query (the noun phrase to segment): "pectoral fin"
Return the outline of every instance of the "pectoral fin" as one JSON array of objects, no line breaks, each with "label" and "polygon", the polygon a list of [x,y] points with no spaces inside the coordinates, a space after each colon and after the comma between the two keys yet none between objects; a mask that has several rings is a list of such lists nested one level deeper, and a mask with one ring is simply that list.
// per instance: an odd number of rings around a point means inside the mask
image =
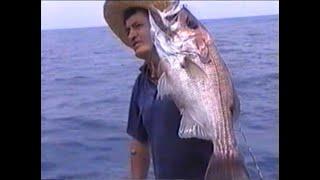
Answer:
[{"label": "pectoral fin", "polygon": [[171,91],[171,84],[169,82],[168,77],[166,72],[163,72],[161,76],[158,81],[157,90],[158,90],[157,95],[157,99],[161,99],[160,100],[165,96],[169,95]]},{"label": "pectoral fin", "polygon": [[193,137],[201,139],[210,140],[211,140],[211,136],[207,133],[206,129],[199,124],[194,116],[196,116],[196,114],[192,115],[192,113],[187,110],[186,110],[182,112],[182,117],[178,134],[180,138],[191,138]]}]

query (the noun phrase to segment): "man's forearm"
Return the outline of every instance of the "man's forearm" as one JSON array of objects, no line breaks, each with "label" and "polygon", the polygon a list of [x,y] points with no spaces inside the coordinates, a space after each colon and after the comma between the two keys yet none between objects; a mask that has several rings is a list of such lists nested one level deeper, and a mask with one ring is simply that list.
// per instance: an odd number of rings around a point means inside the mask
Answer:
[{"label": "man's forearm", "polygon": [[130,145],[130,153],[131,173],[131,178],[134,179],[144,179],[147,177],[150,161],[149,148],[147,144],[144,144],[139,142],[133,139]]}]

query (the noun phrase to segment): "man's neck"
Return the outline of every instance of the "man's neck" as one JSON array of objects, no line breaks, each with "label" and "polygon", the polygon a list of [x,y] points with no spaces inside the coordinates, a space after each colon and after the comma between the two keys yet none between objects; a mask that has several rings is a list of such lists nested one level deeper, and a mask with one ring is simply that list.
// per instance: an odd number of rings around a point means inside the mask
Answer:
[{"label": "man's neck", "polygon": [[149,72],[148,76],[149,75],[151,79],[152,80],[156,83],[159,78],[158,69],[159,59],[160,61],[158,54],[157,55],[156,51],[153,51],[150,56],[150,58],[145,61],[145,65],[146,64],[149,71]]}]

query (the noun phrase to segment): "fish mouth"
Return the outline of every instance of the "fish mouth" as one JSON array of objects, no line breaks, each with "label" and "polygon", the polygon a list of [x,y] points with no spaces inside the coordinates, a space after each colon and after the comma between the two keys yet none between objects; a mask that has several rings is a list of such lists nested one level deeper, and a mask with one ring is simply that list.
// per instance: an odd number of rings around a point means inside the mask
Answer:
[{"label": "fish mouth", "polygon": [[161,31],[166,32],[169,30],[167,26],[165,24],[163,20],[163,18],[161,12],[159,12],[159,10],[155,8],[150,8],[150,14],[154,23]]},{"label": "fish mouth", "polygon": [[170,32],[173,30],[171,28],[173,24],[180,23],[179,20],[179,13],[185,8],[183,4],[182,3],[181,5],[179,0],[175,0],[168,8],[162,11],[161,11],[154,7],[151,7],[149,10],[151,16],[153,20],[155,25],[157,25],[160,30],[166,33]]}]

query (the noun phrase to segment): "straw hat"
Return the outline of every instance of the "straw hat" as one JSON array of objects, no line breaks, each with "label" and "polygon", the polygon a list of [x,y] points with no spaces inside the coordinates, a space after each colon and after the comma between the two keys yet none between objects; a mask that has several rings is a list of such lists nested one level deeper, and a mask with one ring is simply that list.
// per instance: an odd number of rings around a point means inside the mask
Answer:
[{"label": "straw hat", "polygon": [[107,0],[104,5],[104,17],[106,21],[111,29],[122,41],[125,45],[130,46],[129,41],[126,34],[124,25],[123,20],[124,11],[128,9],[129,8],[138,7],[148,9],[153,5],[153,6],[162,11],[168,7],[172,2],[172,1],[165,0],[159,1],[150,1],[132,0],[128,1],[118,0],[119,1],[111,0]]}]

